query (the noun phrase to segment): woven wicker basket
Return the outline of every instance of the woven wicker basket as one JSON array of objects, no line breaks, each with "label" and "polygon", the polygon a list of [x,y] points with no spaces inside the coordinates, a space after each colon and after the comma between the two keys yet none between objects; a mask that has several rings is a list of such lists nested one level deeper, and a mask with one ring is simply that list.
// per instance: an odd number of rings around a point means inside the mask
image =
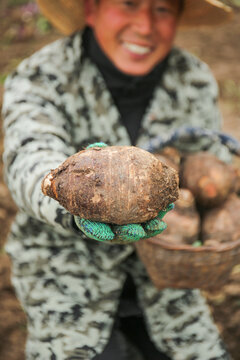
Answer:
[{"label": "woven wicker basket", "polygon": [[169,288],[197,288],[205,290],[216,290],[223,286],[228,280],[233,267],[240,262],[240,240],[232,242],[220,244],[215,247],[206,246],[194,247],[187,245],[172,244],[164,240],[163,235],[140,241],[136,244],[137,253],[144,264],[149,275],[155,286],[160,289]]},{"label": "woven wicker basket", "polygon": [[[167,288],[197,288],[207,290],[216,290],[224,285],[228,280],[233,267],[240,263],[240,239],[233,242],[223,243],[216,247],[210,246],[193,247],[189,245],[182,245],[171,243],[165,240],[163,234],[156,237],[140,241],[136,243],[136,248],[139,255],[146,268],[149,275],[156,287],[160,289]],[[177,147],[181,144],[194,145],[199,141],[199,147],[203,139],[202,145],[204,150],[207,141],[212,144],[216,142],[227,148],[229,152],[236,156],[240,157],[240,142],[236,139],[227,134],[204,128],[183,126],[174,130],[170,133],[152,138],[143,148],[148,151],[155,153],[167,146]]]}]

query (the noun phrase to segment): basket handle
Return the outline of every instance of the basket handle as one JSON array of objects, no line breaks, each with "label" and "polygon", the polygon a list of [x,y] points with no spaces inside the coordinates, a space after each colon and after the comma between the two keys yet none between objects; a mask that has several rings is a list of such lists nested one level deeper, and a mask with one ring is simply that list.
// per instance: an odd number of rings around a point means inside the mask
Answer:
[{"label": "basket handle", "polygon": [[193,141],[203,137],[207,138],[214,142],[218,141],[223,145],[227,147],[230,152],[235,155],[240,156],[240,142],[233,137],[225,133],[217,131],[202,128],[198,127],[190,127],[182,126],[168,134],[164,136],[157,136],[152,138],[149,142],[145,144],[142,148],[150,152],[154,152],[158,151],[167,146],[173,146],[175,142],[180,141],[184,141],[188,140]]}]

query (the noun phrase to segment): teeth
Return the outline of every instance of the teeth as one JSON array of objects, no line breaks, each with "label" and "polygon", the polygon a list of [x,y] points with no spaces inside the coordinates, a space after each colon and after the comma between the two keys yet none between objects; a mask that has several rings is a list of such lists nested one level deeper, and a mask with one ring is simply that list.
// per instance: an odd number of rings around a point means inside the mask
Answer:
[{"label": "teeth", "polygon": [[124,43],[124,46],[129,50],[134,53],[139,55],[143,55],[149,53],[151,50],[151,48],[149,47],[142,46],[130,43]]}]

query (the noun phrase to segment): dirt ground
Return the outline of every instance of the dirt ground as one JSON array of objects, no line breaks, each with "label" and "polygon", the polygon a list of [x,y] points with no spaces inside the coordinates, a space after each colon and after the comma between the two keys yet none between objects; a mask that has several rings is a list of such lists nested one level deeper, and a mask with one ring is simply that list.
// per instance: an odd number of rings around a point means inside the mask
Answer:
[{"label": "dirt ground", "polygon": [[[180,32],[177,38],[177,44],[191,51],[209,64],[218,81],[220,90],[220,107],[222,111],[224,120],[224,130],[240,140],[240,46],[239,42],[240,36],[240,11],[236,10],[235,15],[231,23],[212,29],[205,29]],[[0,62],[0,108],[2,103],[3,83],[6,76],[23,59],[44,45],[60,36],[57,32],[48,28],[48,24],[40,17],[35,8],[24,10],[23,5],[26,1],[19,1],[1,0],[0,9],[0,47],[1,51]],[[24,360],[24,345],[26,337],[26,320],[23,312],[16,298],[10,282],[10,273],[11,269],[9,260],[4,251],[4,246],[11,223],[17,210],[3,181],[2,160],[0,156],[0,338],[0,360]],[[213,293],[205,293],[217,324],[234,360],[240,360],[240,264],[233,269],[229,283],[217,292]],[[2,132],[0,132],[0,155],[3,151]]]}]

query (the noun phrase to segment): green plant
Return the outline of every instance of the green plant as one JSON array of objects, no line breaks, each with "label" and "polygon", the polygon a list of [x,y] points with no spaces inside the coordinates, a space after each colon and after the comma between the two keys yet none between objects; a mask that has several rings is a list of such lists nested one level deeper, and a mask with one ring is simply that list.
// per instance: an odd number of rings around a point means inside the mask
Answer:
[{"label": "green plant", "polygon": [[51,28],[51,24],[48,21],[44,16],[39,16],[37,20],[36,26],[40,33],[44,33],[43,34],[48,32],[48,30],[49,32]]},{"label": "green plant", "polygon": [[240,83],[235,80],[231,79],[227,79],[220,84],[221,95],[225,98],[230,98],[235,99],[240,101]]},{"label": "green plant", "polygon": [[1,74],[0,72],[0,85],[3,85],[8,74],[6,73]]},{"label": "green plant", "polygon": [[240,0],[222,0],[222,2],[226,4],[226,5],[240,7]]}]

